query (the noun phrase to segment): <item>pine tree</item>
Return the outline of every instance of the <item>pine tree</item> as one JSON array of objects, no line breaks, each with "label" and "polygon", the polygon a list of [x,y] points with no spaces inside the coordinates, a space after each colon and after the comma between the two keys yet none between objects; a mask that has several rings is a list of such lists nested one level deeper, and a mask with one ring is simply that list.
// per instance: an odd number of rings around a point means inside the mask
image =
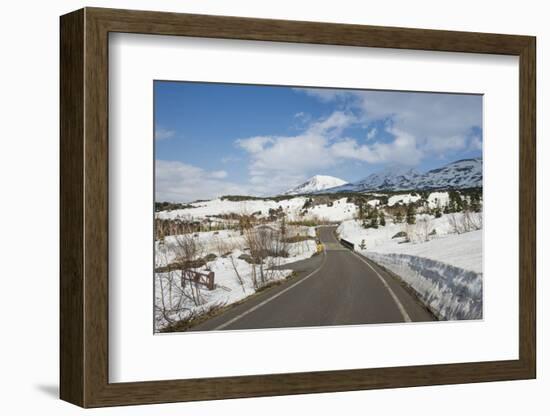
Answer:
[{"label": "pine tree", "polygon": [[364,239],[363,239],[360,244],[359,248],[362,250],[365,250],[366,248],[366,244]]},{"label": "pine tree", "polygon": [[369,223],[369,228],[378,228],[378,217],[377,215],[373,215]]},{"label": "pine tree", "polygon": [[435,217],[436,218],[440,218],[442,216],[442,212],[441,207],[439,201],[437,201],[437,204],[434,210],[433,209],[433,214]]},{"label": "pine tree", "polygon": [[416,220],[416,210],[414,204],[410,203],[412,204],[408,204],[407,211],[406,220],[407,224],[415,224]]},{"label": "pine tree", "polygon": [[386,225],[385,216],[384,212],[380,210],[379,219],[380,226],[384,226]]},{"label": "pine tree", "polygon": [[395,223],[401,223],[403,220],[403,213],[402,215],[401,211],[398,211],[395,216]]}]

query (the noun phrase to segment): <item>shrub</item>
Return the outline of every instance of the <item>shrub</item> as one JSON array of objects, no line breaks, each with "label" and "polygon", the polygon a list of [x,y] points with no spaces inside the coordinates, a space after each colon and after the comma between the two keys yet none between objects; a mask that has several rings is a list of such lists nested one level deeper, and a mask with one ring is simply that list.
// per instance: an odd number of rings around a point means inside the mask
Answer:
[{"label": "shrub", "polygon": [[400,231],[397,233],[393,236],[392,235],[392,239],[404,237],[406,238],[407,237],[407,233],[404,231]]}]

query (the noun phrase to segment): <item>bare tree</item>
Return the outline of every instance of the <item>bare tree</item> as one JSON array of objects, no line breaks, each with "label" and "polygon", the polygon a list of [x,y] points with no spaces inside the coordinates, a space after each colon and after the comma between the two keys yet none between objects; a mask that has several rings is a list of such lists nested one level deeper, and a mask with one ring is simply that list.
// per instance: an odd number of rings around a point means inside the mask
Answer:
[{"label": "bare tree", "polygon": [[249,250],[252,261],[252,283],[256,289],[261,288],[272,279],[278,272],[275,268],[280,265],[280,257],[288,257],[288,244],[283,237],[281,225],[278,227],[266,225],[260,226],[246,230],[245,235],[246,244]]},{"label": "bare tree", "polygon": [[453,233],[461,234],[467,232],[478,230],[482,229],[482,212],[474,212],[467,210],[462,213],[455,213],[449,214],[448,219],[450,227]]},{"label": "bare tree", "polygon": [[418,236],[420,240],[425,242],[429,241],[431,232],[432,232],[432,222],[430,218],[426,215],[424,215],[418,220],[417,224]]},{"label": "bare tree", "polygon": [[460,215],[456,213],[452,213],[448,215],[448,221],[452,232],[458,234],[465,233],[463,221],[461,221]]},{"label": "bare tree", "polygon": [[246,293],[244,280],[240,274],[237,267],[234,256],[231,254],[229,257],[232,264],[233,269],[238,282],[240,285],[243,292],[244,293]]}]

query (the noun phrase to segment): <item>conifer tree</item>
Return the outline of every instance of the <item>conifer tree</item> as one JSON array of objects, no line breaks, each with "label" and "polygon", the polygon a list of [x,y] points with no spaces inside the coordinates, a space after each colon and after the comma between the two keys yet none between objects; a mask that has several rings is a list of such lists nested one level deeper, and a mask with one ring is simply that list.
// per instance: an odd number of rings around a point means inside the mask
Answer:
[{"label": "conifer tree", "polygon": [[395,223],[401,223],[403,220],[403,213],[402,215],[401,211],[398,211],[395,216]]},{"label": "conifer tree", "polygon": [[416,210],[414,204],[410,203],[409,205],[408,203],[406,219],[407,224],[415,224],[416,222]]}]

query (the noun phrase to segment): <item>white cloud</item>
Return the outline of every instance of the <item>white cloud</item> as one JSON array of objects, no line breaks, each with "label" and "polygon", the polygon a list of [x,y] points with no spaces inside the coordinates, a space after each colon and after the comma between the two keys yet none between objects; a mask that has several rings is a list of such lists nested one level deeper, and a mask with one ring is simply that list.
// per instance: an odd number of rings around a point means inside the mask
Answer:
[{"label": "white cloud", "polygon": [[430,152],[440,156],[444,156],[445,152],[452,151],[457,151],[465,149],[467,146],[467,136],[453,136],[445,139],[435,138],[430,138],[425,141],[425,149]]},{"label": "white cloud", "polygon": [[392,126],[415,137],[419,148],[426,152],[464,149],[467,145],[461,146],[461,141],[466,143],[472,127],[482,127],[482,98],[478,95],[383,91],[355,91],[331,89],[310,89],[294,89],[312,96],[323,102],[337,101],[346,103],[357,112],[357,116],[366,125],[375,121],[391,120]]},{"label": "white cloud", "polygon": [[341,137],[345,129],[358,123],[357,117],[350,112],[336,111],[327,117],[312,122],[304,133],[292,136],[264,137],[255,137],[237,140],[237,144],[248,152],[250,159],[249,166],[250,182],[254,188],[264,193],[276,192],[286,189],[311,175],[351,160],[377,164],[382,163],[389,163],[407,165],[416,165],[422,157],[422,153],[417,147],[415,137],[389,125],[386,129],[394,138],[388,142],[377,142],[361,145],[354,138]]},{"label": "white cloud", "polygon": [[388,163],[400,165],[408,165],[413,166],[419,163],[422,157],[422,153],[417,147],[415,138],[409,134],[392,128],[391,132],[396,138],[392,141],[387,143],[381,142],[376,142],[372,144],[359,145],[355,139],[348,138],[332,145],[330,149],[335,158],[342,158],[361,161],[375,164],[382,163]]},{"label": "white cloud", "polygon": [[470,139],[470,149],[473,150],[482,150],[482,141],[480,136],[475,136]]},{"label": "white cloud", "polygon": [[195,166],[177,161],[156,160],[155,165],[155,194],[156,201],[190,202],[199,199],[209,199],[228,194],[244,194],[248,193],[248,189],[241,185],[221,180],[227,177],[227,172],[223,171],[208,171]]},{"label": "white cloud", "polygon": [[155,140],[163,140],[168,139],[174,137],[176,133],[175,130],[163,129],[164,128],[159,128],[155,130]]},{"label": "white cloud", "polygon": [[352,113],[340,111],[334,111],[330,116],[312,123],[307,131],[311,134],[316,134],[325,136],[329,138],[336,138],[340,136],[344,130],[357,122],[357,118]]},{"label": "white cloud", "polygon": [[[381,165],[385,164],[415,166],[428,157],[441,157],[470,148],[481,148],[481,138],[470,139],[472,127],[481,127],[481,101],[480,96],[441,94],[406,93],[379,91],[349,91],[329,89],[313,89],[307,88],[294,90],[312,96],[324,102],[336,101],[338,109],[325,118],[305,121],[303,131],[294,135],[282,136],[258,136],[237,140],[236,144],[248,153],[249,159],[250,187],[257,193],[274,193],[290,187],[314,174],[351,161],[362,163]],[[359,141],[355,138],[346,136],[346,130],[352,127],[359,127],[366,130],[365,141]],[[295,119],[303,120],[305,113],[295,113]]]},{"label": "white cloud", "polygon": [[369,141],[375,138],[376,135],[378,130],[374,127],[369,130],[367,134],[366,139]]},{"label": "white cloud", "polygon": [[213,171],[212,173],[211,171],[209,176],[212,178],[221,179],[225,178],[228,176],[227,172],[223,170],[218,170],[220,171]]},{"label": "white cloud", "polygon": [[265,136],[250,137],[252,138],[242,139],[236,140],[236,144],[250,153],[258,153],[262,151],[266,145],[273,142],[273,138]]}]

